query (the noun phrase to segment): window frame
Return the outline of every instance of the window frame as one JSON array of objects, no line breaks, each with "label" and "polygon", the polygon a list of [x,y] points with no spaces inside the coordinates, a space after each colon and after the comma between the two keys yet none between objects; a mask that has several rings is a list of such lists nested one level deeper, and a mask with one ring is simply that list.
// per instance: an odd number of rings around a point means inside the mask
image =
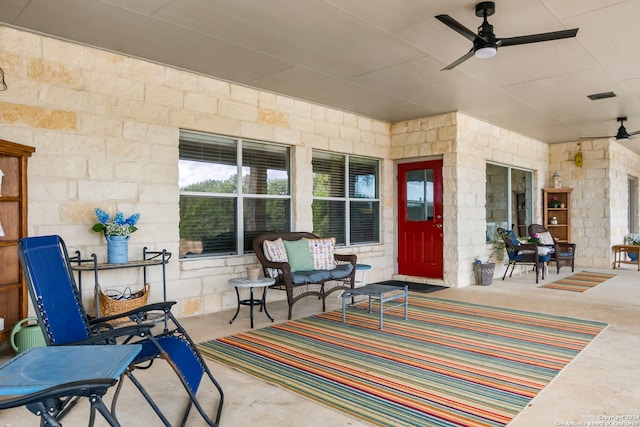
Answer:
[{"label": "window frame", "polygon": [[[489,181],[488,170],[489,166],[504,168],[506,172],[506,185],[504,197],[505,203],[504,209],[506,221],[502,222],[498,221],[490,221],[490,217],[487,213],[485,218],[486,228],[486,243],[492,243],[498,239],[496,236],[496,228],[501,227],[507,229],[511,229],[511,224],[517,212],[517,207],[514,213],[514,192],[517,190],[525,191],[526,196],[525,209],[525,228],[528,229],[528,227],[534,220],[534,191],[533,187],[534,177],[534,171],[529,169],[492,162],[486,162],[487,168],[485,175],[487,182]],[[526,174],[524,175],[529,179],[525,179],[524,188],[513,188],[513,170]],[[485,195],[485,213],[489,209],[490,201],[496,196],[491,197],[488,190]],[[528,236],[528,230],[524,236],[517,232],[519,238],[524,238]]]},{"label": "window frame", "polygon": [[[183,140],[194,142],[209,143],[213,145],[231,142],[235,145],[235,192],[227,192],[184,191],[179,188],[180,204],[184,197],[189,197],[223,199],[232,199],[235,207],[235,221],[236,229],[235,236],[236,250],[226,253],[209,252],[198,254],[180,254],[179,259],[190,259],[206,257],[224,257],[245,255],[254,252],[249,243],[245,246],[245,202],[249,200],[285,200],[289,205],[284,207],[287,212],[285,216],[285,231],[291,231],[292,213],[292,168],[291,147],[287,145],[252,139],[180,129],[179,150],[182,145]],[[277,147],[285,153],[286,159],[287,185],[286,194],[261,194],[246,192],[243,183],[245,175],[243,175],[245,147],[251,144],[266,146]],[[184,160],[179,153],[179,163]],[[182,213],[180,213],[180,222],[182,222]]]},{"label": "window frame", "polygon": [[[377,158],[366,156],[338,153],[330,151],[318,149],[312,149],[312,173],[315,181],[315,173],[313,163],[318,152],[325,156],[334,156],[343,158],[344,169],[341,172],[343,181],[342,196],[331,195],[327,196],[316,196],[316,188],[312,189],[312,204],[316,201],[322,201],[332,203],[339,202],[342,206],[343,216],[342,233],[344,233],[344,242],[337,242],[336,244],[342,246],[360,246],[380,243],[381,227],[380,179],[381,173],[381,161]],[[360,159],[375,162],[375,174],[374,197],[357,197],[351,194],[351,172],[350,167],[352,163],[352,159]],[[355,204],[370,203],[376,205],[376,210],[373,214],[375,225],[374,239],[370,241],[353,242],[351,225],[352,221],[351,212]],[[316,224],[313,224],[315,234],[319,234],[316,229]],[[335,236],[320,236],[323,237],[337,237]]]}]

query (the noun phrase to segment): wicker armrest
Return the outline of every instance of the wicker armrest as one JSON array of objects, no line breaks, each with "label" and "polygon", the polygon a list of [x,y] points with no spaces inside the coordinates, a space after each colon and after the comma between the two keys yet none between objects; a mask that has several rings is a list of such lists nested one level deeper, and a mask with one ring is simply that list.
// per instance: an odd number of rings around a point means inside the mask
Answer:
[{"label": "wicker armrest", "polygon": [[525,244],[521,244],[516,248],[518,251],[527,250],[535,251],[537,254],[539,246],[536,244],[531,244],[527,243]]},{"label": "wicker armrest", "polygon": [[348,262],[354,265],[354,267],[357,262],[357,256],[354,254],[342,254],[334,253],[334,257],[336,261]]},{"label": "wicker armrest", "polygon": [[570,243],[556,242],[555,246],[556,248],[556,252],[567,251],[574,252],[575,254],[576,248],[576,244],[574,243]]},{"label": "wicker armrest", "polygon": [[264,268],[269,268],[278,269],[282,271],[283,273],[288,274],[291,272],[291,268],[289,263],[287,262],[275,262],[267,260],[261,260],[261,263]]}]

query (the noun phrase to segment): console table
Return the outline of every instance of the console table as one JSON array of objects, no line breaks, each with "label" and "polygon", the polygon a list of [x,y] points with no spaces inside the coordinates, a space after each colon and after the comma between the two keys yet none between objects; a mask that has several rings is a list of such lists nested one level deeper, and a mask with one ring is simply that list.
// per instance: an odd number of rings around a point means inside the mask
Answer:
[{"label": "console table", "polygon": [[76,256],[69,259],[72,269],[78,272],[78,286],[80,294],[82,294],[82,272],[93,272],[94,278],[94,296],[96,312],[96,317],[100,317],[98,295],[98,288],[99,284],[98,277],[98,272],[101,271],[128,268],[142,268],[143,272],[143,287],[147,282],[147,268],[153,266],[162,266],[162,275],[163,301],[167,301],[166,286],[166,265],[171,257],[171,253],[163,249],[162,251],[150,251],[144,246],[142,259],[129,261],[126,263],[118,264],[98,263],[96,254],[91,254],[91,259],[82,259],[80,251],[76,251]]},{"label": "console table", "polygon": [[[638,264],[638,271],[640,271],[640,264],[639,260],[640,254],[640,246],[636,245],[631,245],[623,244],[621,245],[615,245],[611,248],[614,252],[614,256],[613,269],[620,268],[620,263],[627,264]],[[628,253],[636,253],[636,260],[627,260],[626,257]]]}]

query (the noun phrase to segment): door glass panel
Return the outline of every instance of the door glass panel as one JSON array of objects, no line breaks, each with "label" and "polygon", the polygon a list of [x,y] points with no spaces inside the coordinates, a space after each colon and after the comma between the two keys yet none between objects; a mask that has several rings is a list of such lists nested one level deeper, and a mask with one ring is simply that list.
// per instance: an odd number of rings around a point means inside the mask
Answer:
[{"label": "door glass panel", "polygon": [[434,204],[433,170],[429,169],[416,170],[407,171],[406,176],[406,213],[406,221],[418,221],[433,220]]}]

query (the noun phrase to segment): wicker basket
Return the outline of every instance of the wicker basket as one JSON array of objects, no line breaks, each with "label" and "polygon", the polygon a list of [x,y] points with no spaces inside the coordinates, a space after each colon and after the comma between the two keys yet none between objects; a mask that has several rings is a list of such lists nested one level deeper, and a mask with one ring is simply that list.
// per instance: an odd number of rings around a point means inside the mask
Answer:
[{"label": "wicker basket", "polygon": [[474,264],[474,271],[475,275],[476,285],[483,286],[491,285],[493,281],[494,272],[495,268],[495,263],[485,263],[483,264]]},{"label": "wicker basket", "polygon": [[127,298],[115,299],[104,293],[98,284],[98,290],[99,316],[102,317],[110,316],[118,314],[141,307],[147,304],[148,297],[150,289],[150,285],[147,283],[140,291],[132,293]]}]

